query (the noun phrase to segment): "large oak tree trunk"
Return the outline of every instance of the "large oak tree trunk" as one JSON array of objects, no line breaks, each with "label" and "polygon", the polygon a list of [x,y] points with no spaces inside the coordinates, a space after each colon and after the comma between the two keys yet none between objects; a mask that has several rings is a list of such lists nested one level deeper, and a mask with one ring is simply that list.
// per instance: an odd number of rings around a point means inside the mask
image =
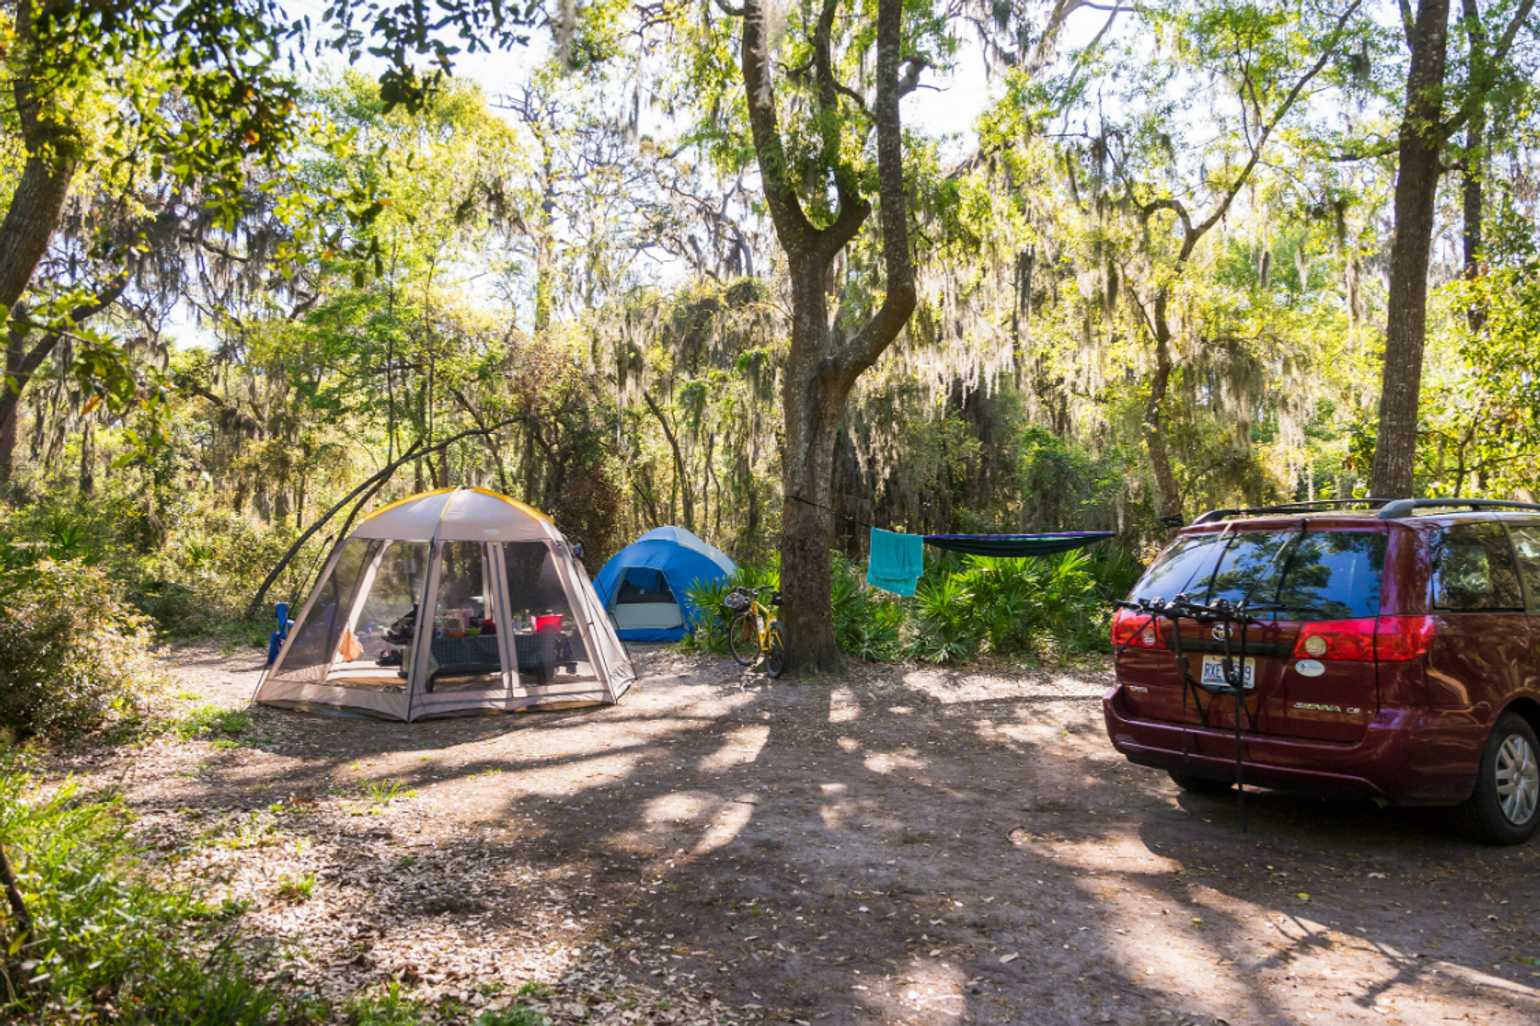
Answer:
[{"label": "large oak tree trunk", "polygon": [[1381,496],[1407,496],[1412,493],[1421,380],[1425,344],[1428,274],[1437,187],[1440,173],[1442,97],[1445,78],[1449,0],[1421,0],[1408,39],[1411,50],[1404,114],[1399,139],[1399,162],[1394,199],[1394,229],[1391,252],[1386,340],[1376,446],[1372,474],[1372,493]]},{"label": "large oak tree trunk", "polygon": [[8,380],[0,380],[0,486],[9,482],[13,469],[19,399],[28,379],[57,342],[58,335],[49,336],[28,351],[26,345],[28,330],[19,323],[26,315],[21,302],[56,229],[78,161],[78,143],[64,121],[46,117],[34,81],[38,45],[34,28],[35,4],[26,1],[15,5],[13,98],[27,158],[0,224],[0,318],[7,342],[5,363]]},{"label": "large oak tree trunk", "polygon": [[831,561],[836,529],[833,495],[833,469],[835,448],[848,390],[829,375],[825,357],[830,345],[824,278],[826,271],[815,255],[802,255],[793,277],[794,316],[791,345],[784,386],[783,525],[781,556],[782,618],[788,637],[797,639],[795,650],[799,665],[817,670],[838,667],[840,658],[833,627],[831,597]]}]

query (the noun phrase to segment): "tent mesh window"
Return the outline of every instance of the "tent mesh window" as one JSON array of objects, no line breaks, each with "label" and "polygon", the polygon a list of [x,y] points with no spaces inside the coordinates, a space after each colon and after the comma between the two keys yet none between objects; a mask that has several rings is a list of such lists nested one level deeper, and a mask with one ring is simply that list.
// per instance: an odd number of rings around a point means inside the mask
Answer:
[{"label": "tent mesh window", "polygon": [[340,550],[334,570],[316,594],[311,612],[291,641],[282,669],[284,678],[295,682],[319,684],[325,681],[346,629],[350,612],[369,566],[377,554],[381,543],[367,540],[354,539],[345,543]]},{"label": "tent mesh window", "polygon": [[439,582],[429,645],[427,691],[437,692],[500,688],[505,684],[496,627],[495,588],[489,545],[476,542],[452,541],[441,544]]},{"label": "tent mesh window", "polygon": [[[425,542],[371,542],[371,555],[348,635],[340,636],[332,648],[335,658],[327,683],[340,686],[404,689],[419,600],[426,585],[429,547]],[[345,546],[366,543],[352,539]]]},{"label": "tent mesh window", "polygon": [[513,648],[520,682],[525,686],[558,684],[596,679],[596,674],[585,645],[579,619],[574,613],[550,544],[543,542],[508,542],[503,545]]}]

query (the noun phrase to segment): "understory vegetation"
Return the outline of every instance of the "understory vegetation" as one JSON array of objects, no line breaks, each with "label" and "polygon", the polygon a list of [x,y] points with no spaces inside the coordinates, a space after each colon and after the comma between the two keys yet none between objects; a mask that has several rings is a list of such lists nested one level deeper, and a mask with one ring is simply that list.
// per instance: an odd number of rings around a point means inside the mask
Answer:
[{"label": "understory vegetation", "polygon": [[275,993],[253,981],[226,925],[240,910],[236,907],[212,907],[184,889],[163,886],[151,878],[128,835],[124,810],[116,802],[87,799],[69,785],[42,792],[30,776],[13,765],[0,766],[0,833],[18,879],[20,896],[32,923],[27,931],[13,907],[5,920],[5,991],[0,1009],[9,1022],[68,1025],[107,1022],[136,1026],[163,1026],[167,1023],[252,1026],[299,1021]]},{"label": "understory vegetation", "polygon": [[78,732],[98,727],[112,717],[132,718],[144,712],[147,698],[157,685],[161,674],[150,654],[150,621],[125,599],[121,587],[104,569],[78,561],[57,562],[47,557],[33,564],[0,569],[0,739]]},{"label": "understory vegetation", "polygon": [[[116,799],[85,795],[69,783],[47,788],[12,759],[0,763],[0,840],[17,879],[21,910],[7,901],[0,922],[0,1021],[32,1026],[297,1026],[333,1022],[356,1026],[419,1026],[455,1020],[453,1013],[413,999],[394,984],[358,993],[336,1007],[315,997],[297,996],[268,985],[251,952],[242,950],[240,920],[247,908],[237,901],[211,902],[186,886],[165,881],[132,840],[128,813]],[[468,1026],[545,1026],[545,1017],[515,998],[509,1005],[460,1020]],[[314,876],[279,882],[276,900],[303,901],[316,884]]]},{"label": "understory vegetation", "polygon": [[[831,577],[835,634],[841,650],[848,656],[872,663],[906,659],[935,663],[958,663],[982,657],[1040,660],[1106,651],[1109,604],[1128,590],[1139,572],[1139,565],[1116,548],[1095,554],[1082,548],[1050,557],[1012,558],[944,555],[929,558],[914,597],[900,597],[866,585],[863,565],[836,558]],[[703,616],[686,646],[718,653],[727,652],[729,614],[721,603],[732,588],[778,587],[780,574],[775,564],[744,564],[728,581],[696,584],[688,595]]]}]

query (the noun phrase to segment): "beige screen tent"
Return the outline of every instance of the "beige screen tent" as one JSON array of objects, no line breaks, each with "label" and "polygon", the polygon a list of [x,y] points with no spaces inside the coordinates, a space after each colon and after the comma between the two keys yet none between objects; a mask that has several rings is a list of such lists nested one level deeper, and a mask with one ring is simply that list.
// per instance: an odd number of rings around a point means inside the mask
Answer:
[{"label": "beige screen tent", "polygon": [[570,545],[546,515],[514,499],[485,489],[431,491],[396,502],[373,513],[332,553],[273,664],[256,689],[255,701],[278,706],[325,708],[410,721],[427,717],[543,706],[617,702],[635,678],[632,666]]}]

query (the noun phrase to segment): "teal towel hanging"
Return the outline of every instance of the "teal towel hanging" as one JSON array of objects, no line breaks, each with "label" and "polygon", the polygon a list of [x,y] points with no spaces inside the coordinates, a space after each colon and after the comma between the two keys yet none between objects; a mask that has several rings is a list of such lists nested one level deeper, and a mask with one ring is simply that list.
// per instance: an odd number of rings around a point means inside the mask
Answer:
[{"label": "teal towel hanging", "polygon": [[867,582],[871,585],[904,596],[913,596],[919,579],[923,571],[923,536],[892,532],[872,527],[870,534]]}]

